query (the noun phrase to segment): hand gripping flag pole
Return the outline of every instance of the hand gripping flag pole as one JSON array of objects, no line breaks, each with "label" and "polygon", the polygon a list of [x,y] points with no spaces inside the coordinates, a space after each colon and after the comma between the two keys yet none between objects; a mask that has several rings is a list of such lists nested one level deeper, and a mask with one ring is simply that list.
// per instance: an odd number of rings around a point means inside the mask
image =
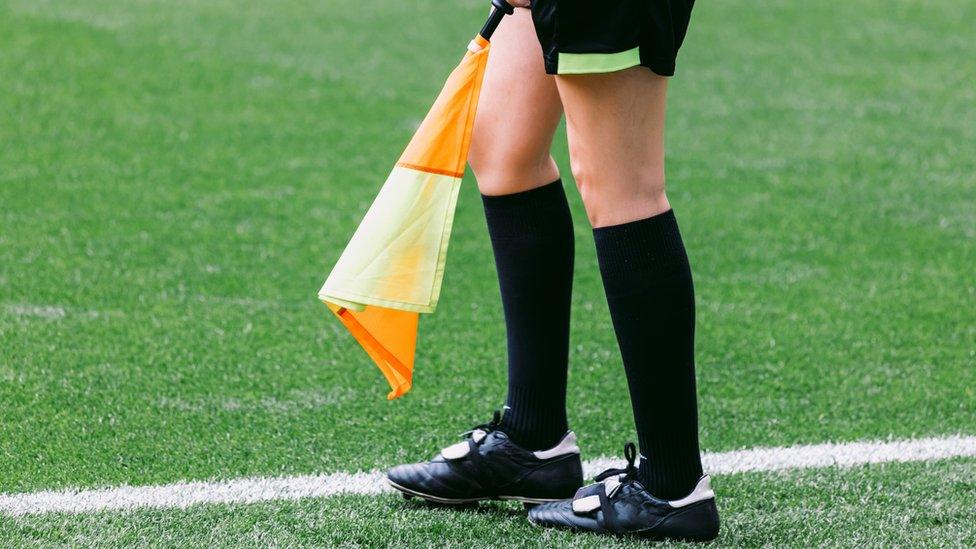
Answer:
[{"label": "hand gripping flag pole", "polygon": [[493,8],[482,30],[468,46],[468,51],[449,77],[437,99],[403,153],[319,292],[319,297],[342,322],[377,365],[392,387],[387,399],[399,398],[411,388],[419,313],[433,313],[438,300],[458,193],[465,168],[475,115],[490,48],[489,39],[505,15],[514,11],[505,0],[492,0]]}]

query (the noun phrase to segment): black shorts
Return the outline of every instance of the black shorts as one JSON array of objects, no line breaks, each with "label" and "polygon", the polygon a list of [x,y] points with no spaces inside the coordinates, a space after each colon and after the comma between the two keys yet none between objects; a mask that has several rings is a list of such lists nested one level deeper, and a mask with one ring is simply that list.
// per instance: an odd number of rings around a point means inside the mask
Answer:
[{"label": "black shorts", "polygon": [[587,2],[582,0],[533,0],[531,9],[536,32],[543,49],[546,72],[550,74],[578,74],[611,72],[639,65],[646,66],[659,75],[670,76],[674,74],[676,56],[687,31],[694,0],[600,0]]}]

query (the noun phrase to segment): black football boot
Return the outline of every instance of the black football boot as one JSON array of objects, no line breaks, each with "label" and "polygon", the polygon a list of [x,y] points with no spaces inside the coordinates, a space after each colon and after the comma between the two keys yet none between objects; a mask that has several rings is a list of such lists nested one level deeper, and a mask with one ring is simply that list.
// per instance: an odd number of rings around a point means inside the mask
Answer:
[{"label": "black football boot", "polygon": [[529,520],[536,525],[615,535],[631,535],[656,539],[676,539],[696,541],[710,541],[717,537],[719,529],[719,517],[708,475],[703,476],[692,491],[683,498],[668,501],[656,498],[637,480],[637,469],[634,465],[636,449],[632,442],[625,445],[625,454],[629,463],[626,469],[610,469],[595,477],[597,483],[581,488],[571,500],[539,505],[529,510]]},{"label": "black football boot", "polygon": [[528,504],[557,501],[571,497],[582,484],[582,469],[579,450],[574,432],[570,431],[551,449],[531,452],[518,446],[498,427],[500,416],[496,411],[492,422],[479,426],[464,434],[465,440],[443,449],[429,462],[400,465],[389,470],[387,475],[390,485],[408,497],[414,496],[442,504],[462,504],[492,499],[521,501]]}]

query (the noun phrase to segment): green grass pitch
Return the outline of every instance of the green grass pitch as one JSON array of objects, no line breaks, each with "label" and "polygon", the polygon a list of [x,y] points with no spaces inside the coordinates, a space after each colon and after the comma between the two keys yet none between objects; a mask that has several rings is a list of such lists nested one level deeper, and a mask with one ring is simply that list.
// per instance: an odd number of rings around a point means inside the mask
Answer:
[{"label": "green grass pitch", "polygon": [[[504,398],[504,334],[490,250],[474,180],[465,179],[439,309],[422,320],[414,390],[391,404],[381,375],[314,295],[385,176],[487,11],[485,2],[158,0],[0,0],[0,493],[380,468],[427,457],[474,423],[485,421]],[[951,0],[767,1],[699,1],[669,94],[668,193],[680,218],[693,265],[699,304],[698,358],[702,444],[706,450],[976,433],[976,54],[976,4]],[[352,497],[84,515],[0,516],[0,545],[58,544],[231,545],[307,544],[598,545],[606,541],[535,531],[507,505],[457,513],[406,505],[393,496]],[[721,545],[976,545],[976,459],[950,461],[721,477],[715,480],[725,524]],[[581,203],[571,192],[578,234],[569,415],[586,457],[617,454],[633,433],[626,388]],[[565,139],[558,137],[554,151],[569,181]]]}]

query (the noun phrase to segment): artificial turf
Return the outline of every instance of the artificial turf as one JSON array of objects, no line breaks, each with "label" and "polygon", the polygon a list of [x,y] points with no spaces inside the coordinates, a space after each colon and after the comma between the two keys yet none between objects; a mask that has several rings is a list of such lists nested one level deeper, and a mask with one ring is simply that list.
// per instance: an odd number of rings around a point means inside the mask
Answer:
[{"label": "artificial turf", "polygon": [[[375,468],[428,456],[468,426],[485,421],[504,398],[504,338],[490,249],[473,178],[464,181],[439,311],[423,318],[414,390],[389,404],[385,382],[314,294],[487,8],[479,2],[273,2],[147,2],[3,0],[0,9],[0,492]],[[976,89],[976,41],[970,40],[976,5],[946,0],[811,2],[721,0],[698,5],[670,92],[668,151],[669,192],[690,250],[699,302],[698,360],[702,445],[707,449],[976,432]],[[625,384],[579,199],[571,193],[578,230],[569,415],[587,457],[615,453],[633,434]],[[389,508],[390,499],[343,498],[256,507],[252,515],[344,517],[328,536],[357,531],[357,513]],[[216,509],[194,511],[188,521],[234,529],[250,520]],[[78,536],[112,536],[114,517],[70,518]],[[762,518],[731,505],[727,534],[758,542],[747,525]],[[769,479],[749,474],[722,486],[758,498]],[[463,530],[443,515],[412,514],[432,532]],[[417,535],[412,520],[386,522],[375,531]],[[893,484],[917,474],[912,465],[884,469]],[[563,135],[554,146],[559,165],[568,168]],[[864,519],[883,524],[881,505]],[[159,527],[181,515],[159,513]],[[829,493],[812,502],[829,510]],[[29,530],[6,530],[29,540]]]}]

